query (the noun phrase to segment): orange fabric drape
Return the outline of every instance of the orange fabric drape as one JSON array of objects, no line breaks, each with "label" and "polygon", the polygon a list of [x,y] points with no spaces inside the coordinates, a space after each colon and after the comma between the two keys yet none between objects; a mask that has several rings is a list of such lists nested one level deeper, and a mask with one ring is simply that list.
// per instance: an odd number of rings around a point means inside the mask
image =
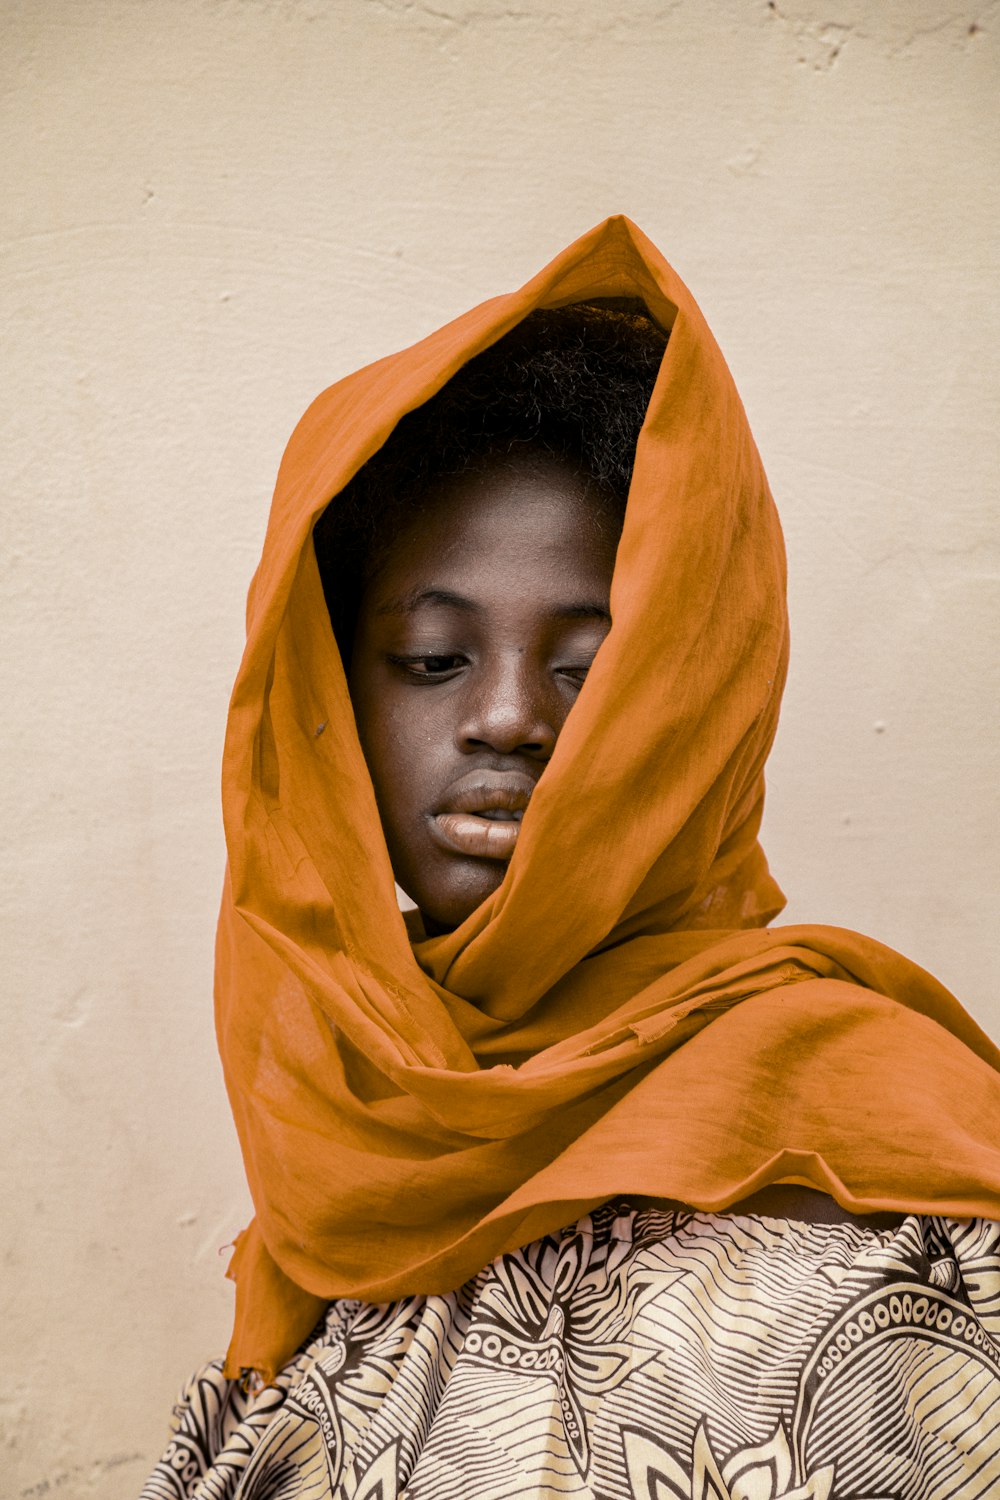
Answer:
[{"label": "orange fabric drape", "polygon": [[[519,291],[483,304],[410,349],[363,369],[322,394],[299,423],[281,465],[261,563],[249,593],[247,646],[233,695],[222,776],[229,867],[219,924],[216,991],[219,1044],[257,1216],[233,1254],[238,1313],[226,1370],[254,1367],[268,1378],[293,1352],[328,1299],[346,1295],[374,1301],[453,1288],[498,1254],[550,1231],[619,1191],[670,1198],[718,1210],[773,1182],[814,1185],[848,1208],[1000,1216],[1000,1054],[941,985],[898,954],[852,932],[822,927],[764,928],[783,903],[757,842],[766,756],[774,734],[787,657],[783,546],[773,503],[733,380],[694,300],[653,246],[621,216],[585,234]],[[313,522],[404,415],[533,308],[609,296],[637,296],[672,334],[642,432],[612,588],[613,623],[523,820],[521,837],[501,888],[451,935],[412,939],[395,902],[392,874],[310,543]]]}]

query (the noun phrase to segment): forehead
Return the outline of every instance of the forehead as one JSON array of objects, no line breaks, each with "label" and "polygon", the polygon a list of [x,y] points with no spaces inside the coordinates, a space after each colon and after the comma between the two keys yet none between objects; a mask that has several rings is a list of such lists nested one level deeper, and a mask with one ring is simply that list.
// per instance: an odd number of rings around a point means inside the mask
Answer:
[{"label": "forehead", "polygon": [[388,608],[407,609],[446,601],[431,596],[451,591],[487,595],[495,588],[538,587],[543,579],[555,583],[560,576],[609,585],[620,525],[612,506],[572,467],[556,459],[534,458],[517,462],[504,460],[482,470],[448,479],[430,490],[418,514],[398,535],[372,587],[380,613]]}]

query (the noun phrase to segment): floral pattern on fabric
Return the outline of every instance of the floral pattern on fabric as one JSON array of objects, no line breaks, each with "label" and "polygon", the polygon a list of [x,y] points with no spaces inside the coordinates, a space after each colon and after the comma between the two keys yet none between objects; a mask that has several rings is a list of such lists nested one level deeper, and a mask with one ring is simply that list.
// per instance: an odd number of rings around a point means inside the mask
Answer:
[{"label": "floral pattern on fabric", "polygon": [[592,1500],[983,1500],[1000,1492],[1000,1224],[909,1217],[889,1231],[853,1222],[808,1224],[762,1217],[667,1211],[609,1203],[571,1228],[501,1257],[456,1293],[377,1305],[335,1301],[312,1339],[272,1385],[252,1396],[210,1364],[189,1382],[175,1410],[171,1441],[141,1500],[508,1500],[563,1496]]}]

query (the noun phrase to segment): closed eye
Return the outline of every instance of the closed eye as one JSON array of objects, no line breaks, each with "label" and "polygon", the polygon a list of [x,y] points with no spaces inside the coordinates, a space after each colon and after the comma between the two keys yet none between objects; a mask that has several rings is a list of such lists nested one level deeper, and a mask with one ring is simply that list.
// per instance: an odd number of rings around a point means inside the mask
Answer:
[{"label": "closed eye", "polygon": [[588,674],[592,664],[589,663],[585,665],[560,667],[556,669],[560,675],[573,683],[577,686],[582,686]]}]

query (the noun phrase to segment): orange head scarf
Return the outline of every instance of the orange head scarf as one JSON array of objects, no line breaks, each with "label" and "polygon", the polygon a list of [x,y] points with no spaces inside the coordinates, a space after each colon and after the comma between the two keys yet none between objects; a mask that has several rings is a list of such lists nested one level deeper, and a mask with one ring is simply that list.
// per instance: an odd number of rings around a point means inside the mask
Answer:
[{"label": "orange head scarf", "polygon": [[[691,295],[647,239],[620,216],[579,239],[520,290],[481,305],[412,348],[359,371],[322,394],[299,423],[281,465],[260,567],[249,592],[247,646],[233,695],[222,776],[229,865],[217,943],[217,1025],[223,1064],[257,1214],[232,1257],[238,1308],[226,1372],[255,1367],[268,1379],[295,1349],[331,1297],[377,1300],[454,1288],[496,1255],[550,1231],[618,1192],[662,1196],[717,1210],[772,1182],[811,1184],[851,1210],[934,1211],[1000,1217],[1000,1054],[941,986],[901,956],[850,931],[812,927],[764,929],[783,904],[758,844],[765,761],[775,730],[787,658],[783,541],[761,464],[728,369]],[[453,933],[412,939],[397,906],[388,856],[311,545],[314,521],[401,419],[534,308],[622,295],[640,299],[671,336],[640,438],[612,587],[612,625],[533,797],[502,886]]]}]

